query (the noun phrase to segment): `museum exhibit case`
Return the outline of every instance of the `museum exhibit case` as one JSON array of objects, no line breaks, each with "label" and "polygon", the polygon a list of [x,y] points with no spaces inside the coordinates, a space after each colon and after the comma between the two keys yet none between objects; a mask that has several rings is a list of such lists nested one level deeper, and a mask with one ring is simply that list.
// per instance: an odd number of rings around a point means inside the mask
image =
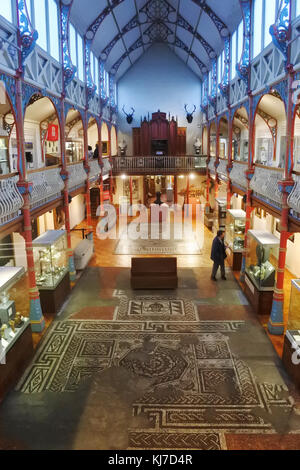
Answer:
[{"label": "museum exhibit case", "polygon": [[227,212],[227,199],[225,198],[216,198],[217,208],[218,215],[218,219],[219,229],[224,229],[225,231]]},{"label": "museum exhibit case", "polygon": [[67,238],[65,230],[49,230],[37,238],[33,242],[33,249],[36,280],[37,286],[39,290],[42,309],[44,313],[57,313],[62,304],[70,291],[69,272],[68,268],[67,249]]},{"label": "museum exhibit case", "polygon": [[300,348],[300,279],[295,279],[291,281],[291,290],[289,312],[287,329],[284,341],[283,354],[282,360],[285,367],[296,386],[300,389],[300,379],[299,356],[296,352],[297,348]]},{"label": "museum exhibit case", "polygon": [[226,224],[226,234],[225,241],[229,248],[228,261],[234,271],[239,271],[241,268],[242,259],[242,255],[244,247],[245,231],[246,219],[246,215],[245,211],[238,209],[227,209]]},{"label": "museum exhibit case", "polygon": [[279,246],[279,239],[273,233],[254,230],[248,230],[248,238],[245,270],[246,274],[245,283],[246,281],[246,294],[255,310],[259,314],[270,314],[272,305],[273,295],[276,279],[276,272],[277,258],[276,254]]},{"label": "museum exhibit case", "polygon": [[0,378],[0,399],[4,396],[13,384],[20,376],[26,366],[28,359],[32,357],[33,349],[32,336],[28,314],[29,296],[27,288],[26,276],[24,267],[0,267],[0,365],[1,369]]}]

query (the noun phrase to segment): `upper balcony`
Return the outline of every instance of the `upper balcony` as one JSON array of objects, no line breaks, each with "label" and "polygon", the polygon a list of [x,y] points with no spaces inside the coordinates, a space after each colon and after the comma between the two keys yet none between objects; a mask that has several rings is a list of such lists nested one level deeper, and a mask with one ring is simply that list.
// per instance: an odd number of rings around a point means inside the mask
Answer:
[{"label": "upper balcony", "polygon": [[112,157],[113,171],[114,176],[124,173],[131,175],[163,175],[182,174],[192,172],[196,172],[204,174],[206,173],[206,156],[164,156],[160,157],[156,156],[143,156],[137,157],[128,156],[124,157]]}]

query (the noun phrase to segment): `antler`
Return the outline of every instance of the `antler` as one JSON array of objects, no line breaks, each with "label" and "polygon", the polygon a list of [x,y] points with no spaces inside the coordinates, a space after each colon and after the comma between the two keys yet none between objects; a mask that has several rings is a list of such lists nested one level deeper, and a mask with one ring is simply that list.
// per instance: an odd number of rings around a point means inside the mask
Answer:
[{"label": "antler", "polygon": [[185,104],[184,107],[186,112],[188,113],[187,108],[187,104]]},{"label": "antler", "polygon": [[131,106],[132,112],[133,110],[132,115],[133,115],[135,111],[136,110],[132,107]]},{"label": "antler", "polygon": [[192,113],[190,114],[193,114],[196,110],[196,105],[194,105],[194,109]]},{"label": "antler", "polygon": [[126,116],[128,116],[128,115],[125,110],[125,108],[124,110],[125,106],[124,104],[122,109]]}]

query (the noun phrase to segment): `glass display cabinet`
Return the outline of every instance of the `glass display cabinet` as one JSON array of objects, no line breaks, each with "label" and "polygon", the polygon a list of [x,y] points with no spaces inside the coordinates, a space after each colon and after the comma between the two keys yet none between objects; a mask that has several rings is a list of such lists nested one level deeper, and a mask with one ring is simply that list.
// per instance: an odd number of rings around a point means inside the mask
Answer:
[{"label": "glass display cabinet", "polygon": [[20,376],[27,364],[28,359],[33,353],[33,347],[29,316],[29,299],[27,282],[24,267],[0,267],[0,399],[4,396],[11,386]]},{"label": "glass display cabinet", "polygon": [[226,233],[225,240],[230,250],[228,261],[234,271],[238,271],[241,269],[242,257],[244,246],[246,215],[245,211],[238,209],[230,209],[227,211],[226,224]]},{"label": "glass display cabinet", "polygon": [[225,198],[216,198],[218,214],[219,229],[224,229],[225,231],[227,212],[227,199]]},{"label": "glass display cabinet", "polygon": [[270,314],[271,309],[276,278],[276,270],[277,258],[276,254],[279,246],[279,239],[271,233],[267,232],[252,230],[248,230],[248,248],[246,258],[246,265],[245,269],[246,273],[246,294],[252,304],[255,308],[258,314]]},{"label": "glass display cabinet", "polygon": [[283,355],[282,359],[285,367],[296,386],[300,389],[300,378],[299,355],[295,352],[297,348],[300,348],[300,279],[291,280],[291,291],[288,322],[287,329],[284,341]]},{"label": "glass display cabinet", "polygon": [[63,294],[63,289],[68,295],[70,287],[68,272],[67,245],[66,230],[49,230],[37,238],[33,242],[33,249],[35,269],[36,279],[37,286],[40,292],[40,296],[43,312],[52,313],[56,313],[67,296]]}]

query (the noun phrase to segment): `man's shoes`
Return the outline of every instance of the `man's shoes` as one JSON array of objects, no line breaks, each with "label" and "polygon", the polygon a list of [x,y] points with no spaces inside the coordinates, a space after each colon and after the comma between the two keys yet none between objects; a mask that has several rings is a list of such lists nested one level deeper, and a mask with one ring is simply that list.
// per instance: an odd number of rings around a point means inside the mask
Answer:
[{"label": "man's shoes", "polygon": [[211,279],[213,281],[217,282],[217,279],[216,278],[212,276]]},{"label": "man's shoes", "polygon": [[222,276],[222,280],[226,280],[228,279],[224,276]]}]

